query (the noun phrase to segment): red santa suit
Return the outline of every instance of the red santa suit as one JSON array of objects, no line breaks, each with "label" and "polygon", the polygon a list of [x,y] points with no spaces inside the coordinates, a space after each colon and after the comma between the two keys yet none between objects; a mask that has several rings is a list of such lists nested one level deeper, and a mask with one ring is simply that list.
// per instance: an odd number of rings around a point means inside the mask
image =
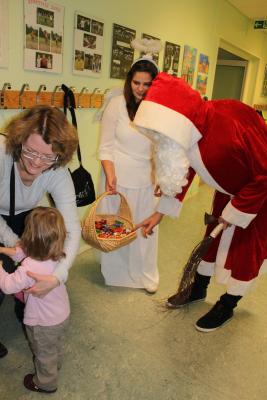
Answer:
[{"label": "red santa suit", "polygon": [[[205,183],[216,189],[212,213],[216,216],[221,216],[232,225],[224,231],[213,243],[208,253],[200,264],[198,272],[203,275],[211,275],[215,274],[218,282],[227,284],[227,293],[234,295],[244,295],[253,280],[257,276],[267,257],[267,127],[262,118],[250,107],[236,100],[226,100],[204,101],[196,91],[191,88],[181,79],[173,77],[161,72],[153,82],[144,101],[142,101],[135,118],[134,122],[143,132],[150,132],[150,135],[162,135],[175,142],[184,153],[183,164],[187,158],[191,168],[184,175],[188,182],[181,178],[177,197],[178,201],[182,201],[195,173],[199,175]],[[207,234],[211,231],[214,226],[208,226]],[[164,163],[164,156],[159,155],[159,159]],[[175,170],[170,175],[175,175]]]}]

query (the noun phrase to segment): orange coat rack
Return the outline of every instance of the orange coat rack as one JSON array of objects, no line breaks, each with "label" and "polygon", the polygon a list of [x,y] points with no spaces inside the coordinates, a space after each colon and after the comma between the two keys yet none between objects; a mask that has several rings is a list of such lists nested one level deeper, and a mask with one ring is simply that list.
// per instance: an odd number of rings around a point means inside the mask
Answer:
[{"label": "orange coat rack", "polygon": [[[10,83],[5,83],[0,93],[0,109],[28,109],[38,104],[43,105],[50,105],[63,108],[63,101],[64,93],[61,89],[60,85],[54,88],[53,92],[46,91],[46,85],[41,84],[36,92],[29,89],[29,84],[25,83],[20,90],[12,90]],[[80,92],[76,92],[76,88],[70,87],[74,93],[76,105],[77,108],[99,108],[102,106],[104,94],[96,87],[91,94],[87,88],[84,86]]]}]

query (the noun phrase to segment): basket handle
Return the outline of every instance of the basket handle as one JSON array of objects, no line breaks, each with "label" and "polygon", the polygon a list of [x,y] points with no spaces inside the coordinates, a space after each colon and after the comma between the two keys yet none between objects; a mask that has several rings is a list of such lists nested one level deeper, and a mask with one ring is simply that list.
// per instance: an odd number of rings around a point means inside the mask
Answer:
[{"label": "basket handle", "polygon": [[[127,201],[125,197],[122,193],[118,192],[116,194],[120,196],[121,203],[119,208],[118,213],[127,219],[131,221],[132,221],[132,214],[129,206]],[[103,198],[109,195],[111,195],[112,192],[107,191],[98,196],[97,198],[93,204],[92,206],[93,210],[91,210],[93,216],[95,219],[96,210],[99,203]]]}]

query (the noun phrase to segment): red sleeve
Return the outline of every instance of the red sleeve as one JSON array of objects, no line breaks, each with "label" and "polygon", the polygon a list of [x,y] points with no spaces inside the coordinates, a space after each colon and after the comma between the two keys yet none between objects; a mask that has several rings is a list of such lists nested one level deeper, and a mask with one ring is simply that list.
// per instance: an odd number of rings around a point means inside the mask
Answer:
[{"label": "red sleeve", "polygon": [[182,202],[191,184],[196,173],[190,166],[188,173],[188,178],[187,176],[188,181],[187,185],[182,187],[182,192],[177,194],[175,197],[177,199],[181,202]]}]

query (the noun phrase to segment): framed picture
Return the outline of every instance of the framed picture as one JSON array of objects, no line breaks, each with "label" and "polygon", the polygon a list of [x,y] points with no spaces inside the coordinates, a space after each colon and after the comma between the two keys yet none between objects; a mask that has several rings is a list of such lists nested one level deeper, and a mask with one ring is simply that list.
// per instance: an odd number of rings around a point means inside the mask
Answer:
[{"label": "framed picture", "polygon": [[131,67],[134,57],[134,49],[131,48],[130,43],[134,39],[136,35],[136,30],[131,29],[117,24],[113,24],[113,35],[112,44],[111,61],[111,65],[110,78],[123,79],[125,78],[127,73]]},{"label": "framed picture", "polygon": [[24,68],[28,70],[39,71],[45,70],[47,72],[62,73],[63,51],[64,9],[63,6],[48,2],[34,2],[31,0],[24,0],[24,21],[25,41],[24,52]]},{"label": "framed picture", "polygon": [[209,57],[206,55],[200,53],[199,58],[198,64],[197,75],[196,90],[198,90],[201,95],[205,95],[206,93],[207,84],[209,67]]},{"label": "framed picture", "polygon": [[100,77],[101,75],[103,60],[103,45],[104,23],[96,19],[78,12],[75,13],[74,34],[73,65],[73,73],[76,74],[94,77]]},{"label": "framed picture", "polygon": [[196,61],[197,49],[187,45],[185,45],[184,48],[181,77],[183,79],[191,86],[193,85],[194,74],[195,70]]},{"label": "framed picture", "polygon": [[178,70],[180,51],[180,45],[169,42],[165,42],[165,47],[163,65],[163,72],[165,72],[171,75],[176,76],[178,75]]}]

